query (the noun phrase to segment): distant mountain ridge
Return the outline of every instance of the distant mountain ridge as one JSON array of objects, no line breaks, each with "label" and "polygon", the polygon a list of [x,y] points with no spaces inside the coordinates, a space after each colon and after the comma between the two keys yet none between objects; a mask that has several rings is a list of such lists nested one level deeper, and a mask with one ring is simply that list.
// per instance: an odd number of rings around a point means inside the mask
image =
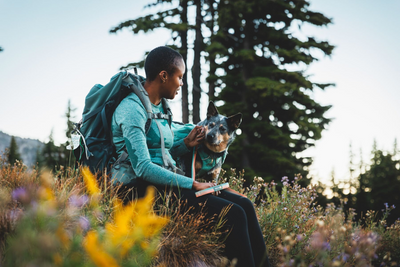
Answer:
[{"label": "distant mountain ridge", "polygon": [[[40,141],[35,139],[23,138],[15,136],[14,135],[18,148],[18,150],[21,156],[21,159],[26,166],[30,167],[37,164],[36,159],[38,150],[42,150],[44,145],[44,143]],[[11,135],[9,135],[1,131],[0,132],[0,154],[3,158],[6,148],[9,148],[11,141]]]}]

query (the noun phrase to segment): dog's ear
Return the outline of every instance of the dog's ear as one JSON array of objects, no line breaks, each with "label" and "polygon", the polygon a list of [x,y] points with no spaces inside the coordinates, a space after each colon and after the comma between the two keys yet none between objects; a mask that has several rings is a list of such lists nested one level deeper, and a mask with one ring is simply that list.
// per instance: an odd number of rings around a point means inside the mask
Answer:
[{"label": "dog's ear", "polygon": [[218,115],[219,113],[215,105],[211,100],[209,103],[209,105],[207,111],[207,118],[211,118],[210,117]]},{"label": "dog's ear", "polygon": [[240,113],[233,115],[227,118],[227,120],[228,124],[231,129],[237,129],[240,125],[242,121],[242,114]]}]

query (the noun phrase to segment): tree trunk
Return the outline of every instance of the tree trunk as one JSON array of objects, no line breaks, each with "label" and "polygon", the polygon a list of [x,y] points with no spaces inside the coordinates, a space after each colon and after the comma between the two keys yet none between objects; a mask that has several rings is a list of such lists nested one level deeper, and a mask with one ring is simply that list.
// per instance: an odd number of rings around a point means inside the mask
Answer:
[{"label": "tree trunk", "polygon": [[[209,85],[208,96],[210,101],[214,99],[215,95],[216,79],[216,72],[217,66],[215,62],[215,54],[211,52],[209,55],[209,76],[207,79]],[[214,29],[216,22],[215,10],[213,4],[214,1],[210,0],[208,4],[209,4],[211,17],[211,23],[210,30],[211,34],[210,39],[210,44],[213,40],[213,36],[214,38],[215,33]]]},{"label": "tree trunk", "polygon": [[[189,122],[188,93],[187,74],[187,70],[183,77],[183,85],[181,89],[181,99],[182,117],[182,121],[183,123],[187,123]],[[187,66],[187,53],[188,47],[187,34],[187,30],[184,30],[179,32],[181,40],[182,45],[181,49],[181,53],[186,66]],[[182,23],[186,24],[188,23],[187,14],[187,9],[188,7],[187,0],[180,0],[180,4],[182,8],[182,12],[181,17]]]},{"label": "tree trunk", "polygon": [[[246,95],[248,90],[246,86],[245,85],[250,76],[248,72],[249,72],[250,68],[249,63],[245,61],[243,62],[242,75],[243,82],[244,84],[242,92],[241,90],[242,97],[241,97],[244,109],[247,109],[247,99]],[[251,168],[251,166],[249,156],[249,151],[247,148],[250,144],[246,133],[244,133],[244,137],[242,140],[242,164],[243,168]],[[245,33],[250,32],[245,30],[244,47],[242,48],[247,49],[251,49],[248,35]],[[249,27],[247,21],[246,22],[245,28]]]},{"label": "tree trunk", "polygon": [[200,85],[201,77],[201,52],[203,45],[203,38],[201,30],[202,20],[201,8],[202,2],[201,0],[196,0],[196,32],[194,44],[194,58],[192,70],[193,86],[192,92],[193,100],[193,123],[198,123],[200,120],[200,107],[201,89]]}]

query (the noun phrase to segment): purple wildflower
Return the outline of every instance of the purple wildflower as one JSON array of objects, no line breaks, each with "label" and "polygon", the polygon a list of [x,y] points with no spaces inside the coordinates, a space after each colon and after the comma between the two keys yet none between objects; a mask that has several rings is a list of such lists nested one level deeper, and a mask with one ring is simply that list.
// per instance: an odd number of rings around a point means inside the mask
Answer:
[{"label": "purple wildflower", "polygon": [[330,243],[328,242],[323,242],[323,246],[321,247],[325,250],[328,250],[328,252],[331,248]]},{"label": "purple wildflower", "polygon": [[16,189],[12,192],[12,198],[15,200],[22,200],[27,198],[28,196],[28,194],[25,188],[21,187],[20,187]]},{"label": "purple wildflower", "polygon": [[79,219],[79,226],[80,226],[82,230],[86,231],[89,230],[90,226],[90,222],[86,217],[82,216],[80,216]]},{"label": "purple wildflower", "polygon": [[87,204],[89,200],[89,198],[85,195],[80,196],[74,195],[72,195],[69,199],[69,201],[70,205],[74,207],[81,208]]}]

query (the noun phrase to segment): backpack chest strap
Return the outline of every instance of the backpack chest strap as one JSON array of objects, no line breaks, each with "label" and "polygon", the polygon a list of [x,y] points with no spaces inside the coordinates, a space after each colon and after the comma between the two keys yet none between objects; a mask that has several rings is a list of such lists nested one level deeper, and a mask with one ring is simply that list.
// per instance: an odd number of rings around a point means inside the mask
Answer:
[{"label": "backpack chest strap", "polygon": [[171,119],[171,115],[170,114],[166,114],[159,112],[161,113],[152,113],[152,118],[155,119],[164,119],[169,121]]}]

